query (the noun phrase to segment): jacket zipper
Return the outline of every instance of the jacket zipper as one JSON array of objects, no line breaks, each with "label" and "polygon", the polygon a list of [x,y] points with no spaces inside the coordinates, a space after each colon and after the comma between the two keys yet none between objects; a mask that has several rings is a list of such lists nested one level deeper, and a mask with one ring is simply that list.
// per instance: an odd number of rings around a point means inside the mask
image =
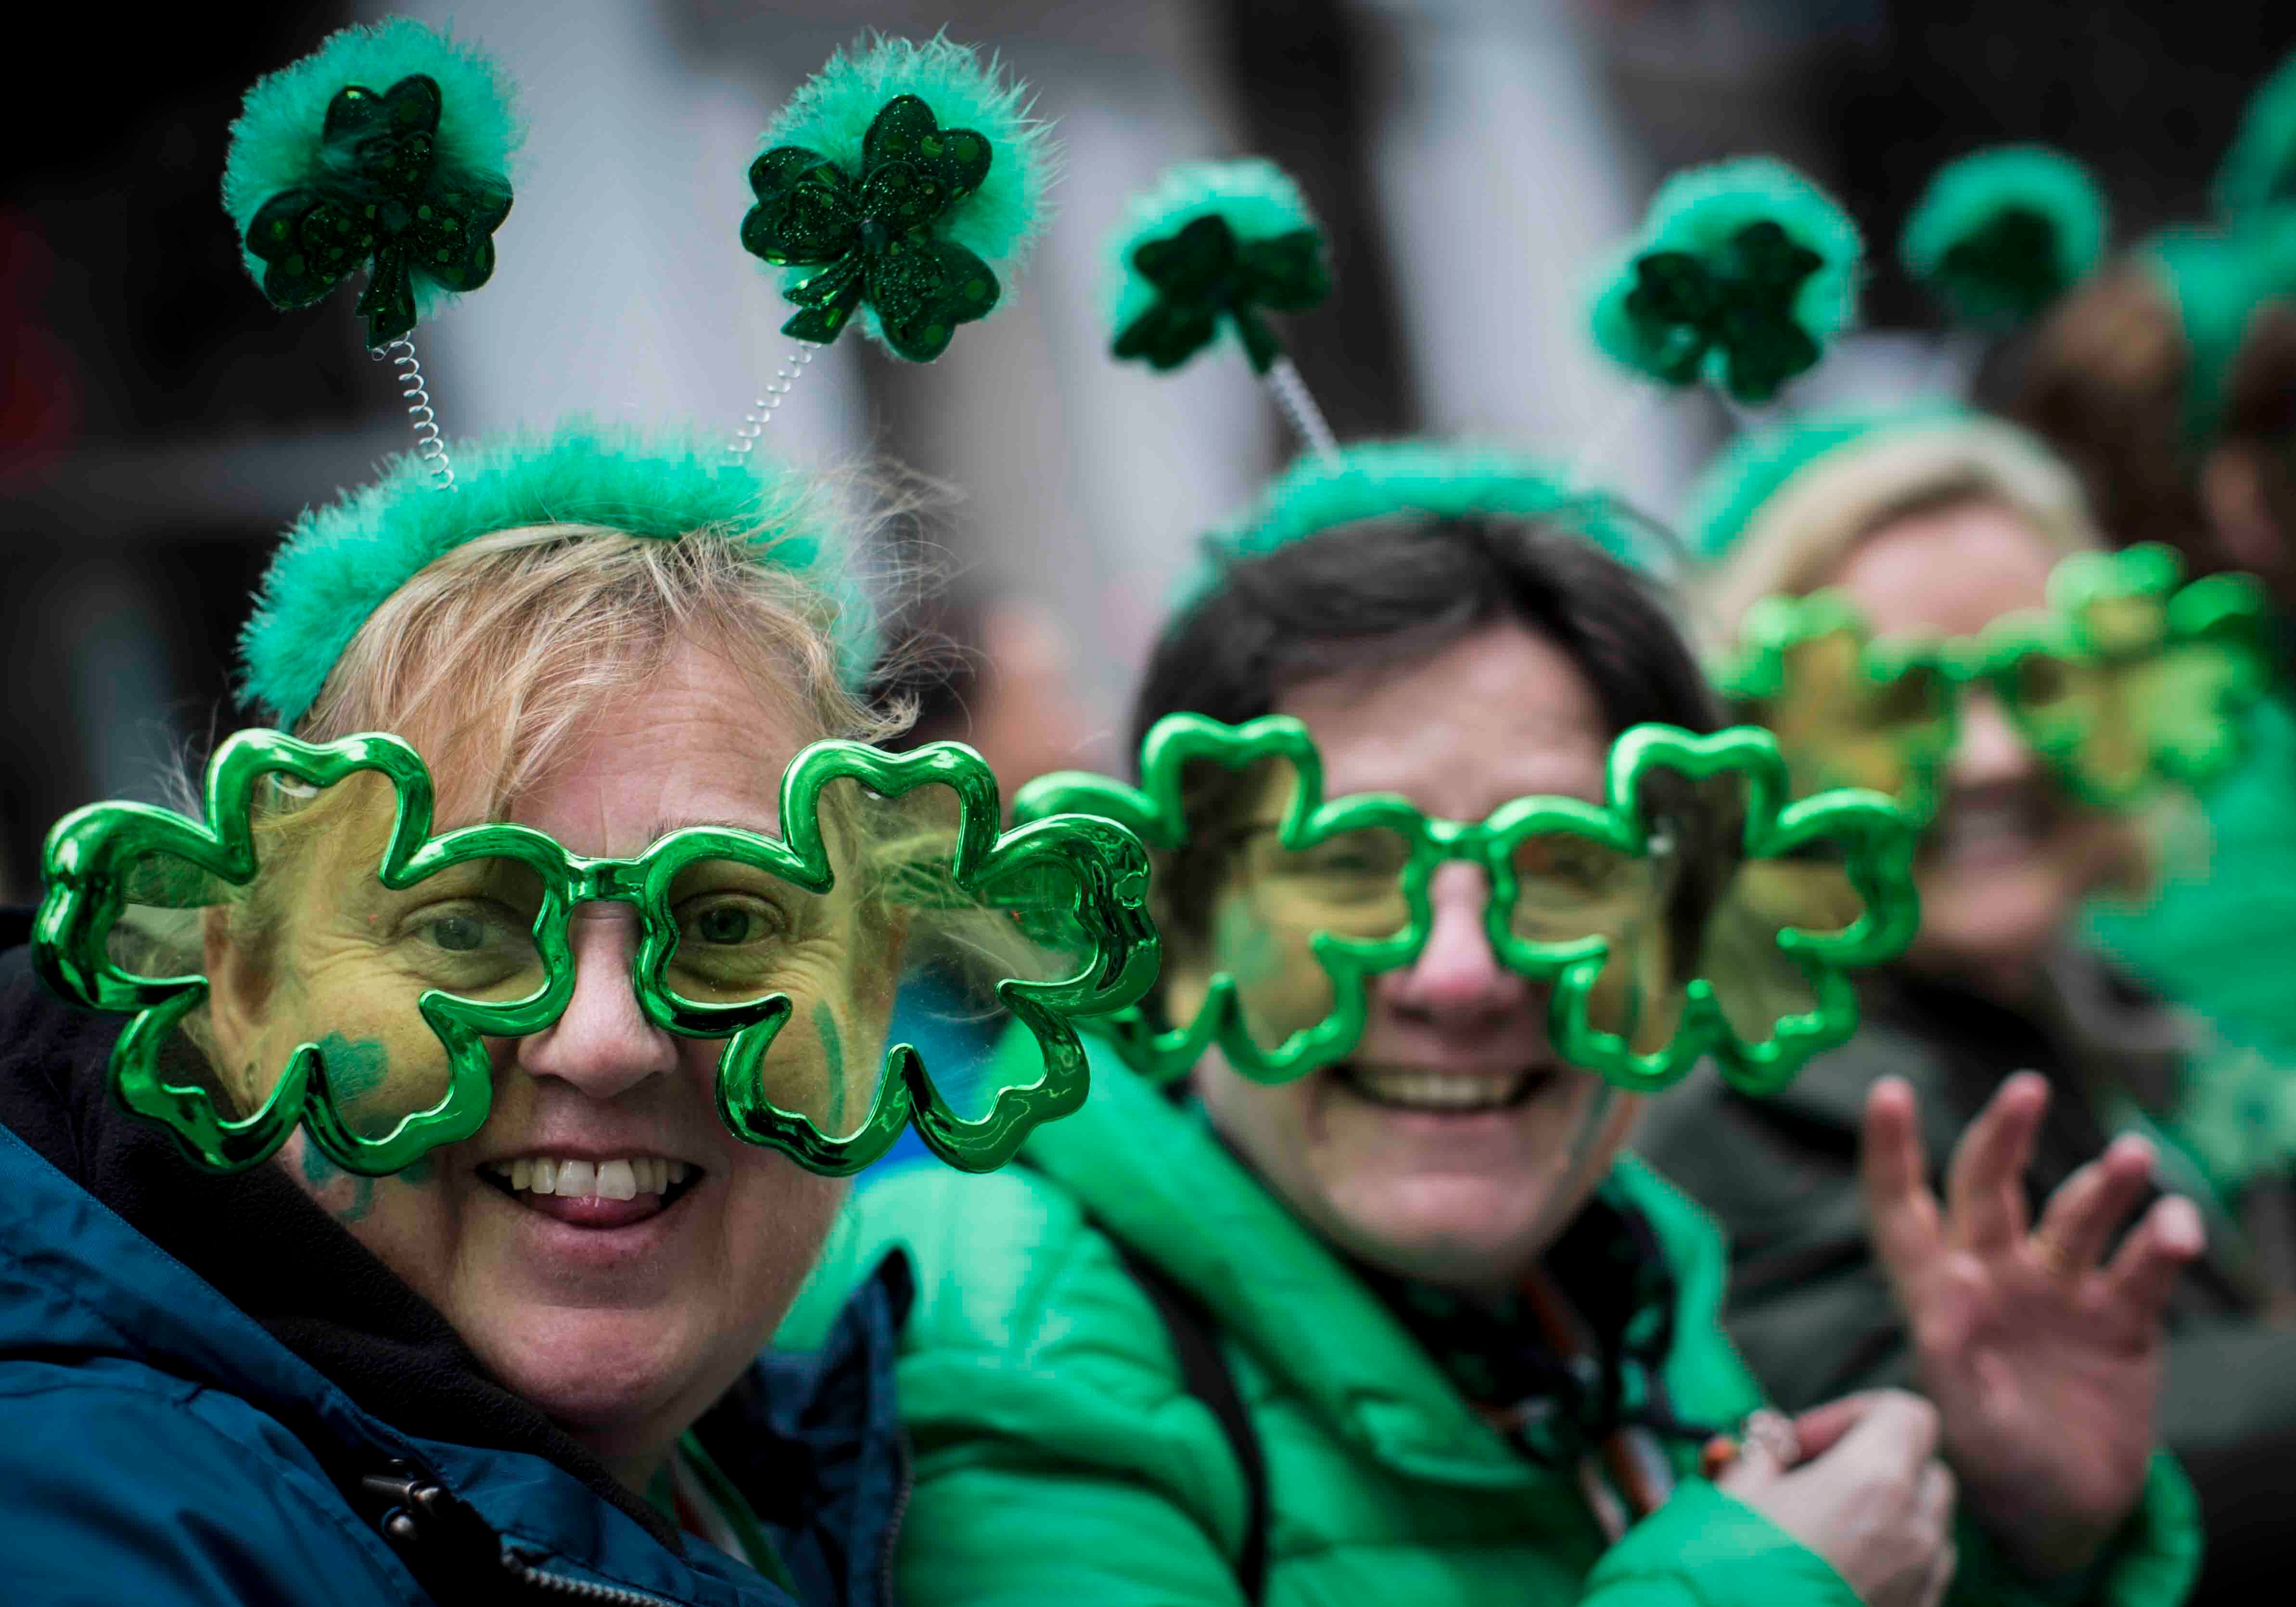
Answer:
[{"label": "jacket zipper", "polygon": [[879,1577],[880,1595],[877,1607],[892,1607],[897,1599],[893,1587],[896,1551],[900,1528],[912,1497],[914,1482],[914,1463],[906,1431],[899,1431],[897,1438],[896,1455],[899,1474],[894,1504],[881,1545]]},{"label": "jacket zipper", "polygon": [[683,1607],[673,1599],[625,1587],[602,1585],[554,1574],[530,1563],[514,1551],[505,1547],[501,1558],[503,1567],[514,1579],[537,1592],[604,1607]]}]

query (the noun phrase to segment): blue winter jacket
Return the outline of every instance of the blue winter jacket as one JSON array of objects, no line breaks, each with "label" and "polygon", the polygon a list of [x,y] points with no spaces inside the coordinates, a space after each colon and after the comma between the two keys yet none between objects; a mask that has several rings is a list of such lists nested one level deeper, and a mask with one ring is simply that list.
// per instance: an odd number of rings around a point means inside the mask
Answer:
[{"label": "blue winter jacket", "polygon": [[[492,1381],[441,1318],[272,1166],[220,1179],[188,1168],[162,1137],[121,1117],[102,1094],[102,1068],[118,1025],[71,1010],[45,995],[17,951],[0,955],[0,1598],[11,1603],[662,1603],[791,1607],[789,1593],[701,1543],[688,1543],[532,1407]],[[758,1512],[808,1607],[885,1607],[888,1558],[907,1474],[891,1386],[894,1338],[909,1300],[906,1263],[882,1265],[816,1356],[763,1356],[694,1431]]]}]

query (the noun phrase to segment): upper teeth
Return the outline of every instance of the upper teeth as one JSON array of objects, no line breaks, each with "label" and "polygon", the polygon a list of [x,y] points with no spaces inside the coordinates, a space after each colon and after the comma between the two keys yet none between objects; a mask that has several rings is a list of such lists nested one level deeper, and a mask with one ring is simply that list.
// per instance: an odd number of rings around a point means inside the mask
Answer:
[{"label": "upper teeth", "polygon": [[639,1157],[596,1163],[585,1159],[536,1157],[488,1164],[488,1170],[508,1180],[512,1190],[561,1197],[632,1199],[640,1192],[661,1194],[671,1185],[683,1183],[691,1169],[686,1162],[658,1157]]},{"label": "upper teeth", "polygon": [[1360,1088],[1383,1102],[1450,1109],[1470,1108],[1506,1104],[1519,1095],[1531,1074],[1526,1071],[1493,1075],[1466,1075],[1406,1071],[1384,1072],[1350,1067],[1350,1076]]}]

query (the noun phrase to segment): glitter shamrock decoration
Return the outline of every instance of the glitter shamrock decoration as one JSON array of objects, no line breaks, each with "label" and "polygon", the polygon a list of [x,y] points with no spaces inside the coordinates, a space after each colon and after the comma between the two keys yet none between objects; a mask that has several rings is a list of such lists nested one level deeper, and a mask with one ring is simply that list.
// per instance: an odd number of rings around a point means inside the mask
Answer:
[{"label": "glitter shamrock decoration", "polygon": [[1974,639],[1875,640],[1857,606],[1836,592],[1763,599],[1747,612],[1738,656],[1717,679],[1775,732],[1800,791],[1848,783],[1890,793],[1918,820],[1935,813],[1946,762],[1957,740],[1959,700],[1972,686],[1987,688],[2072,794],[2098,807],[2120,810],[2144,803],[2165,782],[2202,787],[2226,771],[2245,752],[2247,712],[2269,682],[2262,640],[2265,602],[2248,576],[2217,575],[2182,584],[2181,563],[2170,549],[2149,544],[2114,553],[2074,554],[2051,573],[2047,609],[2003,616]]},{"label": "glitter shamrock decoration", "polygon": [[1860,242],[1854,225],[1834,202],[1789,168],[1768,159],[1752,159],[1680,173],[1660,188],[1637,241],[1598,288],[1592,315],[1597,345],[1621,363],[1673,387],[1711,380],[1742,403],[1767,403],[1784,384],[1817,364],[1828,341],[1851,320]]},{"label": "glitter shamrock decoration", "polygon": [[1313,309],[1330,295],[1331,283],[1323,236],[1291,178],[1267,161],[1187,164],[1168,171],[1152,192],[1136,200],[1115,245],[1121,276],[1111,351],[1120,360],[1141,359],[1160,372],[1178,368],[1226,329],[1234,331],[1255,372],[1265,375],[1282,355],[1281,343],[1263,316],[1267,312],[1297,313]]},{"label": "glitter shamrock decoration", "polygon": [[1159,1018],[1142,1010],[1103,1020],[1122,1054],[1150,1077],[1180,1076],[1213,1044],[1242,1075],[1275,1083],[1345,1060],[1365,1030],[1370,975],[1410,965],[1431,932],[1430,879],[1444,860],[1477,863],[1490,879],[1486,934],[1504,964],[1552,987],[1549,1029],[1565,1059],[1630,1091],[1665,1086],[1709,1053],[1739,1085],[1762,1091],[1784,1082],[1811,1053],[1845,1040],[1857,1018],[1844,969],[1891,958],[1910,940],[1917,916],[1910,879],[1912,824],[1879,794],[1840,789],[1789,805],[1783,762],[1769,735],[1744,728],[1706,738],[1660,726],[1638,726],[1613,746],[1604,803],[1548,796],[1517,799],[1480,823],[1431,819],[1392,794],[1323,799],[1319,755],[1303,725],[1276,715],[1234,727],[1185,713],[1159,721],[1143,746],[1140,788],[1080,773],[1045,777],[1021,792],[1016,813],[1056,808],[1107,813],[1130,826],[1160,854],[1166,933],[1205,952],[1165,977]]},{"label": "glitter shamrock decoration", "polygon": [[2046,146],[2010,145],[1981,151],[1948,163],[1933,177],[1906,225],[1900,251],[1909,274],[1935,291],[1961,318],[1981,326],[2012,328],[2036,317],[2094,268],[2103,251],[2107,228],[2106,201],[2083,165]]},{"label": "glitter shamrock decoration", "polygon": [[782,293],[800,309],[782,327],[792,339],[823,344],[832,342],[858,315],[870,333],[904,359],[930,362],[946,350],[958,325],[987,317],[1001,300],[1000,261],[1009,272],[1027,246],[1037,220],[1046,178],[1043,128],[1023,115],[1018,88],[1003,87],[965,48],[938,38],[926,45],[888,40],[857,57],[839,56],[809,82],[771,128],[748,176],[755,202],[741,226],[743,249],[785,273]]},{"label": "glitter shamrock decoration", "polygon": [[[431,836],[432,781],[413,750],[387,735],[312,746],[270,731],[242,731],[220,746],[207,775],[205,825],[135,804],[93,804],[60,822],[47,845],[48,892],[35,927],[35,965],[60,993],[93,1008],[136,1012],[112,1054],[113,1089],[125,1108],[167,1129],[197,1165],[235,1171],[273,1154],[299,1125],[330,1159],[362,1176],[397,1172],[484,1125],[495,1068],[487,1039],[528,1036],[556,1023],[574,992],[569,930],[576,906],[605,900],[635,905],[642,926],[632,981],[645,1018],[677,1036],[718,1040],[719,1111],[737,1137],[783,1150],[814,1171],[842,1174],[869,1164],[912,1118],[934,1152],[968,1170],[1001,1165],[1035,1125],[1082,1100],[1085,1063],[1069,1018],[1131,1005],[1153,979],[1158,944],[1145,915],[1145,850],[1112,821],[1055,819],[999,836],[994,777],[971,750],[942,744],[896,757],[852,743],[816,743],[791,762],[780,792],[786,840],[718,826],[673,830],[634,859],[585,859],[522,825],[488,823]],[[1064,928],[1067,975],[1003,977],[995,990],[1042,1048],[1041,1075],[996,1092],[990,1109],[970,1120],[951,1111],[913,1049],[869,1043],[863,997],[890,996],[896,935],[959,905],[1005,925]],[[281,977],[261,1009],[197,971],[203,929],[262,933]],[[939,789],[955,801],[947,829],[919,829],[942,815],[873,817],[912,794]],[[796,955],[850,954],[845,984]],[[284,826],[299,846],[269,870],[259,861]]]},{"label": "glitter shamrock decoration", "polygon": [[285,310],[314,304],[361,268],[369,276],[356,309],[366,323],[368,346],[380,348],[406,336],[433,301],[486,284],[496,265],[493,235],[512,208],[507,158],[517,139],[506,81],[491,62],[421,24],[398,19],[373,29],[350,29],[335,35],[315,54],[255,86],[234,128],[225,185],[226,205],[239,229],[249,270],[273,305]]}]

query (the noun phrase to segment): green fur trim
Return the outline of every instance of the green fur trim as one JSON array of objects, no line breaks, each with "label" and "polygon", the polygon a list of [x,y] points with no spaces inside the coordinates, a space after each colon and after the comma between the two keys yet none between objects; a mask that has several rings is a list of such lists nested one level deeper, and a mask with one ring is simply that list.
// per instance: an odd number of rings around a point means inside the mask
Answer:
[{"label": "green fur trim", "polygon": [[1798,419],[1774,429],[1743,433],[1710,464],[1691,490],[1682,531],[1693,553],[1704,564],[1718,562],[1734,547],[1763,508],[1804,471],[1837,450],[1879,435],[1974,417],[1964,408],[1952,403],[1929,403],[1887,409],[1822,415]]},{"label": "green fur trim", "polygon": [[1212,532],[1203,541],[1202,561],[1182,591],[1183,608],[1218,588],[1226,569],[1314,536],[1366,520],[1406,517],[1443,520],[1479,515],[1554,521],[1628,565],[1654,572],[1663,569],[1667,549],[1663,538],[1602,490],[1573,486],[1562,472],[1549,464],[1500,448],[1407,440],[1357,443],[1335,457],[1304,456],[1267,487],[1244,515]]},{"label": "green fur trim", "polygon": [[[322,176],[322,136],[327,107],[338,91],[354,84],[381,92],[413,74],[437,80],[442,95],[435,158],[441,171],[506,179],[524,132],[516,110],[513,83],[499,64],[482,52],[411,19],[395,18],[375,24],[348,27],[330,36],[315,53],[259,80],[246,95],[240,115],[232,125],[221,196],[250,277],[260,286],[267,266],[244,248],[249,226],[264,203],[281,192],[310,184]],[[455,298],[453,293],[418,273],[413,278],[418,312],[425,317]]]},{"label": "green fur trim", "polygon": [[2062,152],[2038,145],[2006,145],[1974,152],[1939,168],[1908,220],[1900,241],[1900,255],[1911,276],[1937,291],[1965,320],[2010,326],[2028,320],[2094,269],[2104,251],[2108,210],[2103,194],[2087,168]]},{"label": "green fur trim", "polygon": [[[1280,167],[1263,158],[1235,161],[1183,163],[1164,171],[1153,187],[1131,200],[1122,226],[1107,235],[1108,318],[1111,338],[1133,324],[1158,301],[1158,289],[1137,272],[1133,257],[1143,243],[1175,235],[1189,223],[1208,216],[1222,217],[1239,242],[1265,240],[1303,231],[1322,231],[1294,181]],[[1233,329],[1223,329],[1221,339],[1234,340]]]},{"label": "green fur trim", "polygon": [[[783,146],[800,146],[833,161],[857,178],[863,173],[863,136],[888,100],[911,94],[926,102],[942,128],[971,128],[988,140],[992,152],[988,175],[976,191],[951,210],[939,233],[977,254],[1005,282],[1023,266],[1046,221],[1046,197],[1055,174],[1056,155],[1048,124],[1029,115],[1035,97],[1024,84],[1006,80],[995,57],[983,61],[975,50],[940,35],[925,43],[882,37],[850,51],[840,50],[798,91],[759,136],[758,154]],[[785,289],[820,272],[816,266],[772,268]],[[870,339],[885,342],[878,312],[865,302],[858,320]]]},{"label": "green fur trim", "polygon": [[2218,214],[2229,220],[2243,220],[2270,206],[2296,201],[2296,57],[2290,58],[2253,94],[2245,111],[2240,129],[2219,166],[2211,191]]},{"label": "green fur trim", "polygon": [[1686,378],[1674,370],[1670,350],[1655,346],[1628,309],[1643,260],[1661,253],[1682,253],[1709,264],[1726,259],[1740,232],[1763,221],[1775,224],[1792,243],[1816,254],[1819,263],[1796,289],[1788,309],[1792,320],[1820,351],[1855,320],[1863,238],[1849,215],[1823,190],[1788,165],[1773,158],[1754,156],[1685,170],[1669,177],[1654,196],[1639,234],[1604,265],[1595,283],[1590,320],[1595,343],[1605,354],[1633,370],[1673,384],[1703,379],[1720,386],[1728,379],[1726,354],[1718,343]]},{"label": "green fur trim", "polygon": [[496,532],[552,523],[595,525],[668,541],[704,531],[735,535],[760,562],[805,576],[836,605],[835,635],[842,679],[857,688],[871,667],[878,644],[873,610],[851,572],[831,511],[806,476],[756,457],[729,464],[720,437],[691,432],[655,438],[576,418],[545,436],[516,436],[454,446],[457,489],[439,490],[429,466],[412,454],[392,461],[381,479],[302,516],[292,525],[257,591],[255,610],[242,634],[241,693],[283,729],[291,729],[315,701],[339,657],[375,608],[419,571],[466,542]]}]

